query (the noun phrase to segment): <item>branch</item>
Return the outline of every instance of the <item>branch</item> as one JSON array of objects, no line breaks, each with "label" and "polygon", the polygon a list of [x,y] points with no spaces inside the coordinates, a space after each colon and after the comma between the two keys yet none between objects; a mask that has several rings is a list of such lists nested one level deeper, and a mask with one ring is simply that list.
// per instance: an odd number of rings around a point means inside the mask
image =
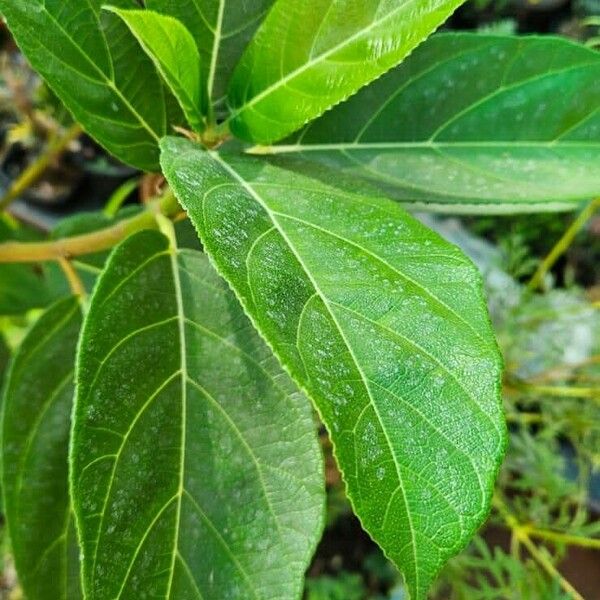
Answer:
[{"label": "branch", "polygon": [[110,249],[134,233],[143,229],[150,229],[157,228],[155,213],[151,211],[146,211],[140,214],[117,223],[107,228],[87,234],[45,242],[9,242],[0,244],[0,263],[37,262],[64,259],[90,254]]},{"label": "branch", "polygon": [[543,529],[539,529],[533,526],[523,525],[522,530],[530,536],[561,544],[586,548],[596,549],[600,549],[600,539],[590,538]]},{"label": "branch", "polygon": [[546,257],[542,262],[527,285],[528,289],[534,291],[543,286],[544,280],[546,275],[556,262],[568,249],[577,235],[582,229],[588,221],[600,207],[600,198],[596,198],[585,207],[579,215],[568,228]]},{"label": "branch", "polygon": [[493,501],[493,505],[500,514],[511,531],[515,539],[523,545],[538,564],[553,578],[557,580],[562,589],[574,600],[585,600],[581,595],[561,574],[550,560],[530,539],[529,534],[534,534],[528,528],[519,523],[515,516],[511,513],[503,501],[498,496],[494,496]]}]

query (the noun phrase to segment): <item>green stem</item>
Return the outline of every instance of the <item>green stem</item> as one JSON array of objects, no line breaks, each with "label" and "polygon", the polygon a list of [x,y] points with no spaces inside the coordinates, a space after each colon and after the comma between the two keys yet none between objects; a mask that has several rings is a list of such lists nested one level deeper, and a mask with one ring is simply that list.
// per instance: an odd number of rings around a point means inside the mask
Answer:
[{"label": "green stem", "polygon": [[57,261],[65,276],[69,284],[69,286],[74,295],[79,297],[85,299],[86,295],[86,291],[82,282],[72,264],[67,258],[61,257],[57,259]]},{"label": "green stem", "polygon": [[163,197],[150,203],[147,210],[128,219],[122,220],[107,228],[86,234],[45,242],[9,242],[0,244],[0,263],[37,262],[65,259],[94,253],[112,248],[135,232],[145,229],[158,229],[157,215],[162,215],[167,218],[175,218],[181,213],[181,209],[173,193],[169,190]]},{"label": "green stem", "polygon": [[508,508],[505,504],[498,496],[493,496],[493,505],[502,517],[516,539],[523,545],[538,564],[553,578],[557,580],[562,589],[575,600],[584,600],[577,590],[565,579],[550,560],[530,539],[528,529],[518,522],[515,516],[511,514]]},{"label": "green stem", "polygon": [[600,207],[600,198],[596,198],[586,206],[565,232],[546,257],[539,266],[528,284],[528,288],[533,291],[536,290],[542,286],[546,275],[562,255],[570,246],[577,235],[582,229],[587,222]]},{"label": "green stem", "polygon": [[571,546],[575,546],[594,549],[600,549],[600,539],[590,538],[552,531],[550,530],[541,529],[531,526],[524,525],[523,530],[530,536],[535,537],[549,541],[563,544]]},{"label": "green stem", "polygon": [[57,157],[61,155],[71,142],[81,134],[82,128],[77,124],[71,127],[61,136],[53,140],[35,162],[28,166],[14,182],[13,182],[0,200],[0,211],[4,210],[42,177],[50,165]]},{"label": "green stem", "polygon": [[516,381],[511,381],[510,385],[520,391],[528,393],[553,396],[556,397],[585,398],[600,399],[600,388],[594,387],[557,386],[553,386],[539,385]]},{"label": "green stem", "polygon": [[119,222],[108,228],[87,234],[45,242],[11,242],[0,244],[0,263],[35,262],[47,261],[84,255],[110,249],[133,233],[143,229],[157,228],[155,216],[152,212],[146,211],[136,216]]}]

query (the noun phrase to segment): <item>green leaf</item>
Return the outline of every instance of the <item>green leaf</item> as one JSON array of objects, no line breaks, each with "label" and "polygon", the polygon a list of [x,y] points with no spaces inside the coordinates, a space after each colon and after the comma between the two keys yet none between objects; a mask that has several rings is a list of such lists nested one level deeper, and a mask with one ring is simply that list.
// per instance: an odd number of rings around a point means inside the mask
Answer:
[{"label": "green leaf", "polygon": [[200,132],[205,128],[204,116],[207,110],[207,101],[204,86],[200,56],[193,37],[183,24],[176,19],[147,10],[123,10],[107,7],[106,9],[118,15],[125,22],[144,50],[152,60],[156,67],[179,102],[189,124],[193,130]]},{"label": "green leaf", "polygon": [[72,600],[80,599],[79,553],[69,497],[68,482],[68,450],[71,410],[74,391],[73,374],[76,349],[81,323],[81,313],[77,299],[70,298],[54,305],[43,314],[26,337],[16,354],[8,374],[3,401],[2,438],[2,482],[7,522],[16,566],[25,594],[29,600],[61,599]]},{"label": "green leaf", "polygon": [[503,37],[463,34],[439,34],[424,43],[402,65],[310,125],[288,143],[266,151],[298,154],[365,178],[383,188],[387,194],[403,202],[467,212],[510,212],[576,208],[580,202],[600,194],[600,54],[561,38]]},{"label": "green leaf", "polygon": [[[158,154],[157,141],[167,130],[165,102],[162,84],[151,61],[139,48],[138,43],[118,17],[109,13],[99,14],[103,0],[66,0],[50,2],[46,0],[0,0],[0,11],[4,16],[17,42],[32,65],[42,76],[86,130],[111,152],[125,162],[146,170],[156,170],[158,166]],[[139,5],[133,0],[121,0],[113,3],[123,8],[134,8]]]},{"label": "green leaf", "polygon": [[196,42],[206,69],[208,97],[219,105],[224,100],[227,86],[233,70],[249,41],[274,0],[255,0],[240,2],[236,0],[146,0],[147,8],[175,17],[184,24],[192,34]]},{"label": "green leaf", "polygon": [[322,183],[248,157],[219,156],[183,139],[167,138],[161,143],[163,171],[197,229],[205,248],[283,364],[314,401],[330,433],[353,507],[365,528],[403,572],[413,600],[424,599],[428,586],[446,560],[462,548],[487,515],[491,493],[506,438],[500,399],[501,361],[484,303],[481,278],[476,268],[462,253],[408,215],[397,204],[387,199],[347,193]]},{"label": "green leaf", "polygon": [[83,542],[84,586],[88,600],[148,597],[182,599],[299,598],[304,574],[322,528],[323,486],[322,462],[307,400],[295,388],[249,323],[225,283],[217,277],[203,254],[195,251],[174,251],[160,233],[148,231],[135,235],[115,250],[96,288],[84,327],[78,360],[76,409],[71,459],[74,505]]},{"label": "green leaf", "polygon": [[463,0],[317,0],[299,2],[295,0],[278,0],[273,7],[244,54],[234,73],[229,90],[229,101],[232,108],[231,130],[242,139],[268,144],[283,138],[347,97],[397,64],[434,30],[461,4]]},{"label": "green leaf", "polygon": [[9,349],[4,336],[0,328],[0,389],[4,388],[2,384],[5,373],[10,357],[10,349]]}]

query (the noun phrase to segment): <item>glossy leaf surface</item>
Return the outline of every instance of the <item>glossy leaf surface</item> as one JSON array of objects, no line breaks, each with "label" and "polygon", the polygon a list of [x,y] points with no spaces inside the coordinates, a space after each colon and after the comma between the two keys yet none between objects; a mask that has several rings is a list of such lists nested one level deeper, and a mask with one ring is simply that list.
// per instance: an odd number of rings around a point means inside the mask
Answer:
[{"label": "glossy leaf surface", "polygon": [[189,124],[197,132],[204,130],[204,118],[207,108],[206,95],[202,78],[201,60],[193,37],[181,22],[176,19],[147,10],[123,10],[107,8],[122,18],[153,62],[179,102]]},{"label": "glossy leaf surface", "polygon": [[412,599],[424,599],[429,585],[445,561],[463,546],[486,516],[496,472],[503,453],[505,434],[500,399],[501,361],[486,310],[479,272],[459,250],[416,221],[391,200],[348,193],[251,158],[219,156],[183,139],[169,138],[162,141],[162,165],[169,182],[197,228],[205,249],[234,289],[253,321],[297,382],[309,392],[330,432],[352,504],[363,525],[404,573]]},{"label": "glossy leaf surface", "polygon": [[[86,130],[111,152],[127,163],[146,170],[156,170],[158,159],[157,141],[167,130],[164,89],[152,62],[139,48],[139,44],[116,15],[100,11],[104,0],[63,0],[59,1],[33,0],[0,0],[0,11],[4,16],[17,42],[32,65],[42,76]],[[121,0],[111,3],[123,8],[140,7],[134,0]]]},{"label": "glossy leaf surface", "polygon": [[191,32],[198,46],[205,69],[207,90],[210,99],[220,104],[224,98],[227,86],[234,68],[255,31],[275,0],[254,0],[241,2],[237,0],[146,0],[146,7],[170,15],[180,20]]},{"label": "glossy leaf surface", "polygon": [[561,38],[505,37],[464,34],[439,34],[424,43],[402,65],[304,129],[301,134],[273,150],[278,153],[293,152],[364,177],[382,187],[391,196],[402,201],[424,205],[447,205],[450,210],[497,212],[575,208],[580,202],[600,194],[600,54]]},{"label": "glossy leaf surface", "polygon": [[235,71],[229,89],[229,102],[233,112],[230,129],[244,140],[268,143],[281,139],[321,114],[397,64],[435,29],[461,4],[463,0],[313,0],[302,2],[295,0],[278,0],[252,40]]},{"label": "glossy leaf surface", "polygon": [[296,389],[244,315],[234,297],[200,252],[172,250],[163,234],[147,231],[135,235],[116,249],[98,283],[84,327],[77,372],[78,386],[72,452],[72,486],[84,553],[83,569],[86,597],[91,600],[153,597],[174,599],[295,598],[300,596],[304,572],[322,528],[323,488],[322,464],[308,401]]},{"label": "glossy leaf surface", "polygon": [[74,366],[76,349],[81,323],[81,313],[77,299],[68,299],[54,305],[43,314],[23,341],[10,368],[3,399],[2,442],[2,483],[5,501],[5,509],[13,553],[20,580],[27,598],[31,600],[75,600],[80,597],[79,552],[68,492],[68,452],[70,421],[74,390]]}]

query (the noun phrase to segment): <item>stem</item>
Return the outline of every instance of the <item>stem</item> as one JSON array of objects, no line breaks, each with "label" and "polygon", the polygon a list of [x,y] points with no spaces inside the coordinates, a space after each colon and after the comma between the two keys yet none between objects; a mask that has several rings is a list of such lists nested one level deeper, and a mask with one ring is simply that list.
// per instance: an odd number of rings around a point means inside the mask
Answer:
[{"label": "stem", "polygon": [[535,537],[553,542],[562,543],[566,545],[595,549],[600,549],[600,539],[590,538],[552,531],[551,530],[539,529],[533,526],[523,525],[522,528],[529,536]]},{"label": "stem", "polygon": [[154,211],[146,211],[133,217],[119,222],[108,228],[87,234],[46,242],[23,243],[19,242],[11,242],[0,244],[0,263],[35,262],[56,260],[89,254],[110,249],[133,233],[145,229],[151,229],[157,227]]},{"label": "stem", "polygon": [[86,290],[81,280],[77,274],[73,266],[69,260],[61,256],[57,261],[63,272],[64,273],[73,294],[81,298],[86,298]]},{"label": "stem", "polygon": [[582,229],[587,222],[600,207],[600,198],[596,198],[586,206],[568,228],[539,266],[528,284],[527,288],[533,291],[539,288],[543,285],[544,279],[549,270],[554,266],[556,262],[569,247],[577,235]]},{"label": "stem", "polygon": [[516,382],[514,381],[510,384],[519,391],[536,394],[544,394],[557,397],[582,398],[600,399],[600,388],[594,387],[555,386],[550,386],[530,384],[522,382]]},{"label": "stem", "polygon": [[36,262],[65,259],[90,254],[109,249],[139,230],[158,228],[157,217],[161,215],[170,219],[179,219],[182,210],[172,190],[167,190],[165,194],[160,198],[148,203],[148,208],[143,212],[128,219],[122,220],[107,228],[86,234],[45,242],[9,242],[0,244],[0,263]]},{"label": "stem", "polygon": [[62,154],[69,144],[81,134],[82,128],[77,124],[71,127],[61,136],[53,140],[36,160],[23,171],[17,179],[13,182],[0,200],[0,211],[5,209],[43,176],[46,170],[55,159]]},{"label": "stem", "polygon": [[510,413],[506,415],[507,421],[511,423],[517,423],[525,425],[532,424],[544,423],[545,419],[543,415],[538,413],[516,412],[518,413]]},{"label": "stem", "polygon": [[538,563],[552,578],[556,579],[563,590],[575,600],[584,600],[577,590],[564,578],[549,559],[532,541],[529,536],[528,529],[519,523],[515,516],[511,514],[504,502],[497,496],[493,496],[493,505],[500,514],[515,537],[528,551],[531,555]]}]

